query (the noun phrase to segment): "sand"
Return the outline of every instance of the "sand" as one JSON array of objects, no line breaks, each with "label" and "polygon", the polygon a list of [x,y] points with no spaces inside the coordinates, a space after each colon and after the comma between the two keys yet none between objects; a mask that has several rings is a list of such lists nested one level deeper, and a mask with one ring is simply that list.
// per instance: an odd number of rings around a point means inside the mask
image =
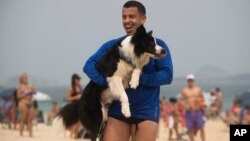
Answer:
[{"label": "sand", "polygon": [[[28,131],[24,132],[24,136],[22,137],[19,136],[19,132],[17,131],[7,129],[3,129],[1,125],[0,128],[0,141],[73,141],[73,139],[69,139],[68,137],[68,133],[66,133],[66,137],[64,133],[59,134],[55,132],[54,128],[51,127],[53,126],[49,126],[44,124],[39,124],[34,126],[34,137],[32,138],[31,139],[28,135]],[[229,129],[223,122],[218,119],[219,120],[215,120],[207,121],[205,126],[206,136],[206,141],[217,141],[215,140],[222,141],[229,141]],[[160,125],[159,136],[157,140],[158,141],[167,141],[168,139],[168,130],[160,121]],[[188,136],[184,134],[183,139],[188,141]],[[196,141],[200,141],[199,134],[196,137]],[[84,139],[79,139],[77,140],[84,141],[88,141],[90,140]]]}]

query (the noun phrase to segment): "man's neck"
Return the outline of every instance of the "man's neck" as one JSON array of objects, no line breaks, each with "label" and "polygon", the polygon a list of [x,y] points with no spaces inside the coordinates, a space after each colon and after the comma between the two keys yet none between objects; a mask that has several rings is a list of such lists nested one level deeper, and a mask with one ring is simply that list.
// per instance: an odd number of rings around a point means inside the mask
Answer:
[{"label": "man's neck", "polygon": [[189,86],[188,84],[188,88],[191,89],[195,88],[195,86],[193,85]]}]

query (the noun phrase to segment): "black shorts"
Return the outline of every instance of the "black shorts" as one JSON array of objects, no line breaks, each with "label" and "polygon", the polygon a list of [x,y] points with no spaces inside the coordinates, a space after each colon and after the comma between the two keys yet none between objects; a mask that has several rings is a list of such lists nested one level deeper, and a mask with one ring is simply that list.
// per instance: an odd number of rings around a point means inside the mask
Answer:
[{"label": "black shorts", "polygon": [[137,118],[133,117],[127,118],[123,116],[110,115],[108,116],[124,122],[130,125],[131,125],[135,124],[136,126],[135,133],[135,135],[138,129],[139,131],[138,124],[144,121],[146,121],[146,119]]}]

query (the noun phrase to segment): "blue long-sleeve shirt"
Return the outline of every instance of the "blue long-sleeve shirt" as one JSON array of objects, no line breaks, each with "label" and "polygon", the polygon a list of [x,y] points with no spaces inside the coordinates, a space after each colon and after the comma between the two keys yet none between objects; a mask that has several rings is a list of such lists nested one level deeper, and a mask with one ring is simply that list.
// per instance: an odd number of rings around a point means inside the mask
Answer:
[{"label": "blue long-sleeve shirt", "polygon": [[[170,84],[172,82],[173,74],[173,68],[170,51],[167,45],[160,39],[156,39],[157,44],[162,47],[166,50],[167,54],[164,58],[158,59],[150,59],[149,63],[143,68],[142,73],[140,77],[140,85],[135,89],[126,89],[126,93],[127,93],[130,105],[130,109],[133,117],[138,118],[155,121],[158,122],[159,118],[159,103],[160,89],[160,85]],[[100,49],[86,61],[86,63],[83,68],[83,70],[92,81],[97,84],[102,85],[107,85],[106,78],[96,70],[95,65],[98,60],[112,47],[119,41],[125,38],[120,36],[120,38],[111,40],[102,45]],[[121,110],[121,106],[119,102],[115,101],[110,105],[109,112],[109,116],[122,116]]]}]

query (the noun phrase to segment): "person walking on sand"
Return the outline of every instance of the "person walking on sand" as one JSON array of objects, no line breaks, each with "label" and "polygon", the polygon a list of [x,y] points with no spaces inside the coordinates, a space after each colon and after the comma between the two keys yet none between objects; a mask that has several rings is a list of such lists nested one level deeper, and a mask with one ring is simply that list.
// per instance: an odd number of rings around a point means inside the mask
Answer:
[{"label": "person walking on sand", "polygon": [[180,119],[179,121],[180,116],[177,103],[178,102],[177,99],[172,97],[172,98],[169,99],[169,103],[166,108],[166,112],[168,116],[168,119],[167,123],[168,122],[167,124],[169,129],[169,140],[172,140],[172,136],[173,132],[174,131],[176,135],[176,139],[179,140],[180,140],[180,136],[178,128]]},{"label": "person walking on sand", "polygon": [[[80,100],[80,99],[82,95],[82,88],[80,83],[81,77],[77,74],[76,73],[72,75],[71,82],[71,86],[68,88],[66,98],[67,101],[71,102]],[[70,138],[77,138],[78,130],[80,126],[80,122],[78,122],[70,128]]]},{"label": "person walking on sand", "polygon": [[189,137],[191,141],[194,141],[194,137],[198,130],[200,130],[201,140],[204,141],[205,141],[205,137],[204,124],[203,115],[200,102],[204,101],[204,98],[202,94],[202,89],[195,84],[195,78],[193,74],[190,74],[186,76],[187,82],[187,87],[183,88],[180,93],[181,94],[180,99],[180,100],[183,104],[185,108],[185,112],[186,126],[188,130]]},{"label": "person walking on sand", "polygon": [[32,120],[34,116],[34,112],[33,99],[32,101],[33,96],[36,92],[36,89],[28,84],[28,75],[25,73],[23,73],[20,77],[20,84],[17,89],[17,95],[19,102],[18,106],[21,113],[20,125],[19,129],[20,133],[20,136],[23,136],[24,125],[26,122],[28,126],[29,136],[31,137],[33,136],[32,127]]},{"label": "person walking on sand", "polygon": [[216,89],[215,87],[215,92],[216,102],[215,100],[216,104],[215,102],[217,109],[218,107],[218,110],[216,114],[218,115],[216,116],[219,116],[221,112],[223,105],[224,94],[223,93],[218,86]]},{"label": "person walking on sand", "polygon": [[[160,114],[160,86],[162,85],[171,84],[173,76],[173,69],[170,51],[164,41],[160,39],[156,39],[157,44],[165,49],[168,55],[158,60],[151,59],[148,64],[144,67],[140,77],[139,86],[135,89],[127,89],[126,92],[128,96],[132,116],[129,118],[125,118],[121,112],[121,106],[118,101],[114,101],[109,107],[107,123],[104,129],[103,136],[103,141],[127,141],[131,139],[133,141],[156,141],[158,123]],[[126,35],[116,39],[111,40],[107,42],[92,56],[87,60],[83,68],[84,71],[87,75],[93,82],[102,86],[108,85],[106,79],[101,73],[99,73],[95,67],[96,62],[111,48],[116,44],[127,36],[132,35],[136,32],[137,28],[144,24],[146,21],[146,10],[143,4],[137,1],[128,1],[123,5],[122,12],[122,23],[124,28],[126,32]]]}]

